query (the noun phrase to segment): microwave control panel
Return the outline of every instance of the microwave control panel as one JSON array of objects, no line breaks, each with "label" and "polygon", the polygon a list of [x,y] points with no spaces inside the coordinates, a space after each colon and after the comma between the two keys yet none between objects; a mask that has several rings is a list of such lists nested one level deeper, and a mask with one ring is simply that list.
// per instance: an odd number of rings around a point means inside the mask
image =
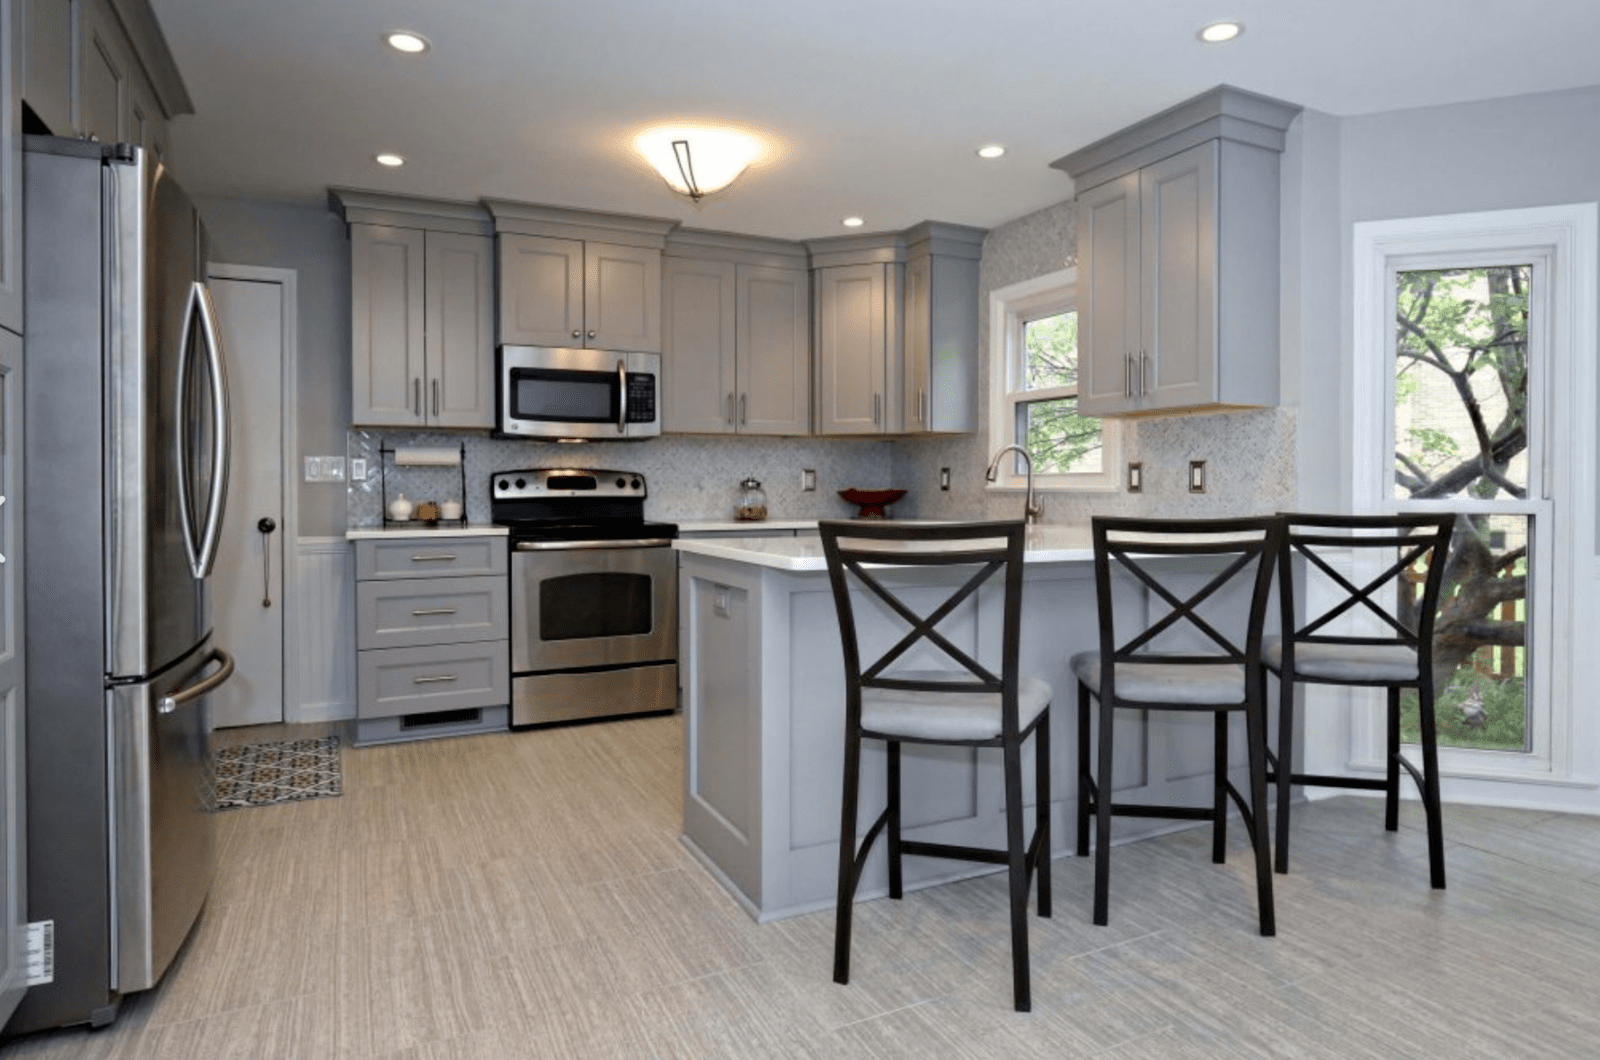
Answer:
[{"label": "microwave control panel", "polygon": [[626,422],[633,423],[654,423],[657,418],[657,395],[656,378],[654,374],[629,372],[626,377],[627,397]]}]

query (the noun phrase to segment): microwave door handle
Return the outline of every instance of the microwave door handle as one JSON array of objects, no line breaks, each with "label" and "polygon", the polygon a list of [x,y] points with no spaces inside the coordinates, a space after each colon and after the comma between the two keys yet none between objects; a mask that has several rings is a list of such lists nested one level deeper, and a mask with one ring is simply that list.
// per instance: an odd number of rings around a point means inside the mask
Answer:
[{"label": "microwave door handle", "polygon": [[212,388],[213,444],[212,477],[205,529],[203,533],[195,575],[198,579],[208,577],[212,570],[220,542],[229,478],[231,421],[225,357],[213,302],[209,290],[196,280],[193,295],[199,310],[200,331],[206,341],[208,370]]},{"label": "microwave door handle", "polygon": [[619,412],[617,424],[618,434],[626,434],[627,405],[628,401],[627,374],[625,361],[620,359],[617,363],[617,369],[619,380]]}]

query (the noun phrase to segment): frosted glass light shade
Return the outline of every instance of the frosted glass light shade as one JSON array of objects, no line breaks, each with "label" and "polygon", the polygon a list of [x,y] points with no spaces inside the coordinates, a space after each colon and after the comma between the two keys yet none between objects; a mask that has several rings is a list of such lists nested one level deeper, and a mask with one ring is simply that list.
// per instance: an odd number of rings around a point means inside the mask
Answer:
[{"label": "frosted glass light shade", "polygon": [[[635,148],[675,191],[685,195],[714,193],[730,185],[762,153],[762,144],[756,136],[733,129],[697,126],[656,127],[639,134],[634,143]],[[695,186],[691,190],[674,144],[681,141],[688,143],[687,164]]]}]

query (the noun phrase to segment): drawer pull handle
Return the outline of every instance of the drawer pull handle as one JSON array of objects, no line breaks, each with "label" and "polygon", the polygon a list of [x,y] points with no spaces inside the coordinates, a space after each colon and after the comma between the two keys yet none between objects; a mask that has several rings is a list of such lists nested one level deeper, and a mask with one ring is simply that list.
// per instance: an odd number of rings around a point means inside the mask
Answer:
[{"label": "drawer pull handle", "polygon": [[457,613],[457,609],[452,607],[444,607],[440,608],[412,609],[412,616],[448,615]]},{"label": "drawer pull handle", "polygon": [[411,558],[412,562],[445,562],[454,561],[457,557],[453,554],[424,554],[420,555],[413,555]]},{"label": "drawer pull handle", "polygon": [[418,685],[435,683],[450,682],[458,680],[458,676],[454,674],[446,674],[442,675],[420,676],[414,678],[414,684]]}]

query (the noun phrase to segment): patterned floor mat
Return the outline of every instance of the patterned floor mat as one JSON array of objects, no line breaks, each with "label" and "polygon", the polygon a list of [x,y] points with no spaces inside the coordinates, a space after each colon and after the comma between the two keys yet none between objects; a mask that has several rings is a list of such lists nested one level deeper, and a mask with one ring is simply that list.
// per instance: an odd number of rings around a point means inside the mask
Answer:
[{"label": "patterned floor mat", "polygon": [[216,791],[219,810],[342,795],[342,779],[339,736],[275,741],[222,748],[216,753]]}]

